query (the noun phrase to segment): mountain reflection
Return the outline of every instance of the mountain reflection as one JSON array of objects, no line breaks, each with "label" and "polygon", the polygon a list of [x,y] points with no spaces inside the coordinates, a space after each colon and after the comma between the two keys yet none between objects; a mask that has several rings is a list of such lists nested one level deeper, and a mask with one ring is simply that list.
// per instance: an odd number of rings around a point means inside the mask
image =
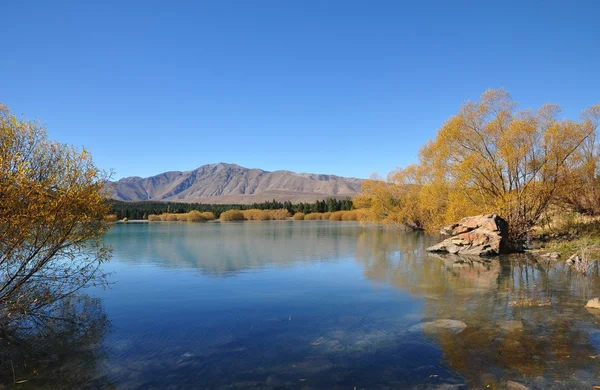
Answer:
[{"label": "mountain reflection", "polygon": [[[336,282],[336,275],[313,275],[317,283],[310,289],[303,290],[310,281],[306,272],[298,284],[282,286],[272,281],[281,274],[275,273],[260,282],[283,290],[277,295],[265,290],[265,295],[237,294],[228,287],[218,291],[220,281],[197,296],[210,295],[234,306],[237,311],[215,309],[195,335],[215,334],[197,348],[187,338],[184,344],[191,352],[177,346],[161,352],[160,364],[175,364],[168,371],[176,373],[178,381],[202,381],[214,387],[236,383],[241,387],[260,388],[297,387],[298,377],[327,389],[342,385],[346,389],[363,382],[368,387],[407,387],[424,384],[456,384],[464,381],[471,388],[506,388],[506,380],[515,380],[533,388],[588,388],[600,374],[600,316],[583,308],[587,298],[600,295],[600,279],[597,263],[593,277],[583,278],[571,272],[560,262],[539,262],[525,255],[509,256],[489,261],[476,258],[431,255],[424,250],[435,240],[421,233],[401,232],[349,223],[307,222],[231,223],[193,224],[171,223],[115,227],[104,239],[115,248],[115,260],[131,264],[149,264],[161,267],[196,269],[210,276],[225,276],[251,269],[279,268],[325,261],[349,261],[368,281],[364,292],[360,280],[344,291]],[[423,332],[423,336],[412,333],[423,322],[433,322],[444,319],[463,321],[467,328],[460,332]],[[133,364],[131,369],[153,378],[158,387],[168,387],[172,377],[152,377],[158,369]],[[197,305],[213,310],[209,300],[197,298],[196,305],[188,305],[188,310],[196,310],[200,319],[205,314]],[[299,290],[306,294],[313,291],[319,302],[284,297],[300,297]],[[249,292],[265,286],[243,285]],[[335,291],[343,291],[350,295],[336,295]],[[371,284],[387,288],[372,289]]]},{"label": "mountain reflection", "polygon": [[536,388],[588,388],[592,379],[600,377],[600,342],[599,317],[583,308],[586,298],[600,294],[600,281],[597,262],[594,276],[585,279],[569,271],[564,264],[550,261],[538,262],[526,255],[506,256],[499,260],[484,261],[480,259],[430,255],[424,251],[427,238],[414,234],[393,235],[382,231],[362,232],[359,237],[356,258],[364,267],[365,276],[377,283],[385,283],[424,299],[424,321],[447,319],[463,321],[468,327],[458,334],[440,332],[428,336],[441,347],[446,366],[464,377],[468,385],[477,388],[501,386],[508,377],[526,383]]},{"label": "mountain reflection", "polygon": [[298,262],[309,262],[319,260],[334,260],[351,256],[354,252],[356,245],[356,236],[365,228],[353,223],[303,222],[248,222],[222,224],[218,223],[196,224],[173,223],[140,224],[128,226],[118,225],[106,235],[105,242],[115,247],[115,257],[122,261],[132,263],[151,263],[162,267],[185,268],[196,268],[208,274],[225,275],[249,269],[273,265],[283,266]]}]

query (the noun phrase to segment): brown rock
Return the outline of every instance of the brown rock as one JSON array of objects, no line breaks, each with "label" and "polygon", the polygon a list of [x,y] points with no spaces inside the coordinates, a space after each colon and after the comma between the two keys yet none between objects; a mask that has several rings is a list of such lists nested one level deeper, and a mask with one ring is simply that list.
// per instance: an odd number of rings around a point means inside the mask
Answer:
[{"label": "brown rock", "polygon": [[464,218],[456,224],[447,226],[441,229],[441,234],[453,236],[430,248],[426,249],[431,252],[438,252],[467,255],[481,256],[496,255],[508,252],[507,238],[508,234],[508,224],[501,218],[495,215],[482,215]]},{"label": "brown rock", "polygon": [[513,381],[507,381],[507,389],[510,390],[529,390],[529,388],[528,387],[523,385],[520,383]]},{"label": "brown rock", "polygon": [[585,307],[586,308],[596,309],[600,310],[600,298],[593,298],[588,301]]}]

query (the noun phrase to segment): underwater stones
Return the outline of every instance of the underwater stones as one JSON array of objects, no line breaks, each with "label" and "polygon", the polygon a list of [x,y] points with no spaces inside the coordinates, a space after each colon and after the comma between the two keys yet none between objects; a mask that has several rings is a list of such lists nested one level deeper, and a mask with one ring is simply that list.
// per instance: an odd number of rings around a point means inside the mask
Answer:
[{"label": "underwater stones", "polygon": [[592,298],[594,299],[590,299],[585,306],[585,308],[593,309],[597,309],[600,310],[600,298]]},{"label": "underwater stones", "polygon": [[489,215],[481,215],[463,218],[458,223],[444,227],[440,232],[442,235],[450,235],[451,237],[434,246],[428,247],[426,251],[477,256],[485,256],[496,255],[508,252],[508,246],[507,242],[508,232],[508,225],[506,221],[495,214]]},{"label": "underwater stones", "polygon": [[529,390],[529,388],[528,387],[523,385],[520,383],[513,381],[509,381],[511,380],[507,381],[507,389],[510,390]]},{"label": "underwater stones", "polygon": [[417,331],[419,330],[425,333],[433,334],[440,333],[447,333],[458,334],[468,327],[464,322],[457,320],[445,319],[440,320],[418,324],[409,328],[409,331]]}]

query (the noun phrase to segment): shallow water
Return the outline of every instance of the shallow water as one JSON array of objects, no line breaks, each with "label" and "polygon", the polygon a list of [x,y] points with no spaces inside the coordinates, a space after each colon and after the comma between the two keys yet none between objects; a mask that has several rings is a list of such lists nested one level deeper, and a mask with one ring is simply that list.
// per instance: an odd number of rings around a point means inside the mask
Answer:
[{"label": "shallow water", "polygon": [[[597,264],[592,277],[581,278],[554,262],[537,263],[527,256],[512,256],[489,262],[466,261],[430,255],[423,250],[434,241],[423,234],[392,231],[345,222],[299,222],[213,223],[202,224],[168,223],[116,225],[104,238],[114,249],[114,258],[103,269],[112,272],[110,289],[88,291],[109,322],[102,329],[68,344],[68,351],[58,351],[62,367],[51,366],[20,386],[75,387],[139,389],[154,388],[257,388],[356,389],[365,388],[505,388],[509,379],[534,388],[589,388],[600,383],[600,314],[584,309],[586,300],[600,294]],[[444,319],[463,321],[467,328],[452,326],[444,330],[428,323]]]}]

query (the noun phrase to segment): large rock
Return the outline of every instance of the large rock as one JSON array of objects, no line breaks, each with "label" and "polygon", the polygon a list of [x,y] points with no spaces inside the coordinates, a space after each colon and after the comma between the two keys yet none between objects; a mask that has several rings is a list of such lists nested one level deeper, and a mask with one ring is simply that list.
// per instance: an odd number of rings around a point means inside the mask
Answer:
[{"label": "large rock", "polygon": [[585,307],[588,308],[596,309],[600,310],[600,298],[593,298],[588,301]]},{"label": "large rock", "polygon": [[453,236],[430,248],[426,249],[431,252],[437,252],[466,255],[481,256],[485,256],[496,255],[508,252],[508,246],[507,242],[508,232],[508,225],[506,221],[494,214],[490,215],[483,215],[468,217],[464,218],[455,224],[447,226],[441,229],[441,234]]}]

